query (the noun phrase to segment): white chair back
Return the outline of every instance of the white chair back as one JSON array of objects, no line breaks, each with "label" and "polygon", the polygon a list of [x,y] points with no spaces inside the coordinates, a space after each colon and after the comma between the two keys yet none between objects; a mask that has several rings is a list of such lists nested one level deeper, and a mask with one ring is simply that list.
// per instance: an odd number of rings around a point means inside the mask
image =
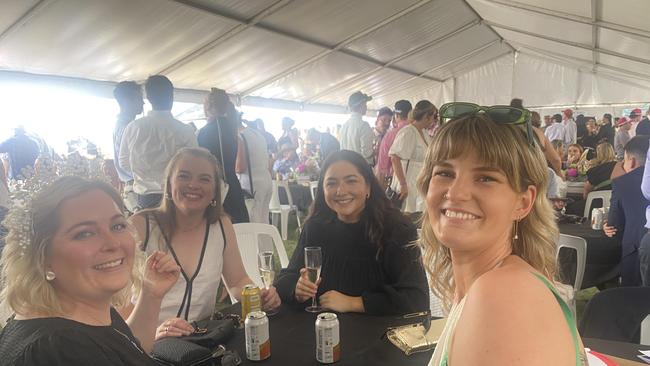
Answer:
[{"label": "white chair back", "polygon": [[[294,211],[297,219],[298,229],[301,230],[301,225],[300,216],[297,208],[293,203],[293,198],[289,186],[288,181],[284,180],[279,181],[274,179],[273,184],[272,198],[269,205],[269,209],[272,216],[272,221],[273,225],[278,225],[277,220],[277,216],[280,215],[281,236],[283,240],[287,240],[288,236],[288,226],[289,214]],[[287,195],[288,205],[280,204],[279,197],[279,191],[280,187],[284,188]]]},{"label": "white chair back", "polygon": [[310,184],[310,191],[312,199],[312,201],[315,201],[317,192],[318,185],[318,181],[310,181],[309,186]]},{"label": "white chair back", "polygon": [[640,334],[640,344],[643,345],[650,345],[650,315],[649,315],[642,321],[641,325]]},{"label": "white chair back", "polygon": [[585,217],[589,220],[591,219],[590,214],[591,216],[591,207],[595,199],[601,199],[603,203],[603,207],[609,207],[611,199],[612,191],[610,190],[604,190],[602,191],[593,191],[588,194],[586,199],[583,217]]},{"label": "white chair back", "polygon": [[572,291],[570,301],[575,313],[575,295],[581,288],[583,280],[586,263],[587,243],[585,239],[580,237],[563,234],[560,234],[556,255],[556,260],[559,265],[559,253],[562,248],[569,248],[576,251],[576,273],[574,282],[572,285]]}]

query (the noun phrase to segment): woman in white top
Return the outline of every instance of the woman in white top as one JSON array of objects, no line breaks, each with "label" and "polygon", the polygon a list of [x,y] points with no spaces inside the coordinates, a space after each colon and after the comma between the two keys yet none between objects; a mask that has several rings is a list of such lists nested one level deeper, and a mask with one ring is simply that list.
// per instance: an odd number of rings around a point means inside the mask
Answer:
[{"label": "woman in white top", "polygon": [[238,174],[242,189],[250,193],[253,197],[254,202],[252,206],[249,210],[250,222],[269,224],[269,205],[272,194],[272,179],[270,171],[270,160],[266,144],[266,140],[260,132],[253,128],[249,127],[243,128],[240,123],[240,129],[238,150],[235,169]]},{"label": "woman in white top", "polygon": [[[418,182],[418,191],[426,197],[426,210],[423,217],[422,245],[424,250],[424,263],[431,276],[433,291],[451,308],[443,331],[429,366],[452,366],[471,365],[494,366],[536,365],[581,366],[583,350],[571,310],[558,294],[552,284],[555,273],[555,255],[558,230],[552,209],[545,195],[548,183],[547,165],[542,152],[519,126],[504,123],[525,123],[526,110],[497,107],[504,113],[491,113],[490,107],[474,107],[487,113],[470,112],[444,125],[437,130]],[[448,105],[440,107],[441,118],[447,117]],[[499,124],[490,118],[502,117]]]},{"label": "woman in white top", "polygon": [[[206,318],[213,314],[218,289],[222,275],[229,291],[238,301],[243,286],[253,283],[245,271],[239,251],[232,223],[222,209],[218,179],[218,164],[215,157],[207,150],[202,148],[183,148],[171,160],[166,169],[163,200],[158,208],[139,212],[131,218],[142,241],[142,249],[148,252],[158,250],[171,253],[181,269],[181,275],[176,283],[163,299],[159,319],[159,326],[156,332],[156,339],[171,336],[180,336],[192,333],[193,329],[189,322]],[[268,290],[262,290],[263,309],[272,309],[280,306],[280,299],[273,286]]]},{"label": "woman in white top", "polygon": [[394,190],[400,193],[400,198],[404,200],[403,211],[408,213],[424,211],[424,199],[417,194],[416,180],[424,162],[427,148],[432,138],[424,131],[434,125],[438,117],[438,110],[429,100],[420,100],[409,114],[410,124],[402,128],[397,135],[389,151],[394,174],[391,186]]}]

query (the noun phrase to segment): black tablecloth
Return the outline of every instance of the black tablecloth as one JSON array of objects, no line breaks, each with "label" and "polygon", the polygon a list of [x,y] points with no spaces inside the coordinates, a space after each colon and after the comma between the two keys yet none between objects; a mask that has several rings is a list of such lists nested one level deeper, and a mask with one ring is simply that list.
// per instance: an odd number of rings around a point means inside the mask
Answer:
[{"label": "black tablecloth", "polygon": [[637,344],[612,341],[590,338],[582,338],[584,346],[589,348],[599,353],[618,357],[624,359],[631,360],[643,363],[636,355],[640,355],[639,349],[645,351],[650,350],[650,346],[645,346]]},{"label": "black tablecloth", "polygon": [[[302,213],[307,213],[312,202],[311,192],[309,187],[294,183],[289,183],[289,189],[291,193],[293,203]],[[278,192],[279,198],[280,203],[285,205],[288,204],[288,199],[287,194],[284,187],[280,187]]]},{"label": "black tablecloth", "polygon": [[[561,233],[581,237],[587,240],[587,253],[585,271],[582,288],[587,288],[601,284],[618,277],[620,272],[621,244],[618,239],[607,237],[602,230],[592,230],[588,222],[583,224],[558,224]],[[563,278],[567,279],[571,279],[575,278],[575,251],[571,250],[564,250],[560,252],[560,268]]]},{"label": "black tablecloth", "polygon": [[[395,316],[382,317],[359,314],[338,314],[340,326],[341,358],[335,365],[427,365],[434,351],[419,353],[407,356],[386,339],[382,337],[388,327],[412,323],[414,319],[405,319]],[[315,359],[315,322],[317,314],[310,313],[283,305],[279,313],[269,317],[269,326],[271,341],[271,358],[261,362],[253,362],[246,359],[244,329],[237,329],[235,335],[227,344],[227,349],[235,349],[243,359],[243,365],[263,364],[268,365],[321,365]],[[235,304],[223,312],[240,314],[240,304]]]}]

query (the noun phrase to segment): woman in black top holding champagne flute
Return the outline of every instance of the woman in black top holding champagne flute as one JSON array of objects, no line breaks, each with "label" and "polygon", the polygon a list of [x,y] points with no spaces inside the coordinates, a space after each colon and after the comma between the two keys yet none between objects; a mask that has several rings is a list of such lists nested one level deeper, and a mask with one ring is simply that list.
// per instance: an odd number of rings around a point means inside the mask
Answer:
[{"label": "woman in black top holding champagne flute", "polygon": [[[417,238],[416,228],[400,212],[391,207],[368,165],[360,155],[351,151],[344,150],[331,155],[324,163],[314,204],[288,267],[282,270],[275,284],[283,302],[302,306],[311,305],[312,298],[316,296],[320,305],[324,308],[339,312],[357,312],[380,315],[393,315],[428,310],[429,306],[428,288],[419,249],[411,243]],[[319,280],[315,283],[309,281],[305,261],[305,247],[320,247],[322,254],[322,266]]]}]

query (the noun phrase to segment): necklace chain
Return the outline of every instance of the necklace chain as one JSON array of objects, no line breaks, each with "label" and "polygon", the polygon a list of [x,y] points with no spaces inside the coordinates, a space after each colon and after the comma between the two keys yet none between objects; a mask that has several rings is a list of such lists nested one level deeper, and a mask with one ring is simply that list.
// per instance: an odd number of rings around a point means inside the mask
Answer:
[{"label": "necklace chain", "polygon": [[119,330],[112,326],[111,327],[112,329],[119,334],[129,341],[139,352],[143,354],[145,353],[143,349],[127,335]]}]

